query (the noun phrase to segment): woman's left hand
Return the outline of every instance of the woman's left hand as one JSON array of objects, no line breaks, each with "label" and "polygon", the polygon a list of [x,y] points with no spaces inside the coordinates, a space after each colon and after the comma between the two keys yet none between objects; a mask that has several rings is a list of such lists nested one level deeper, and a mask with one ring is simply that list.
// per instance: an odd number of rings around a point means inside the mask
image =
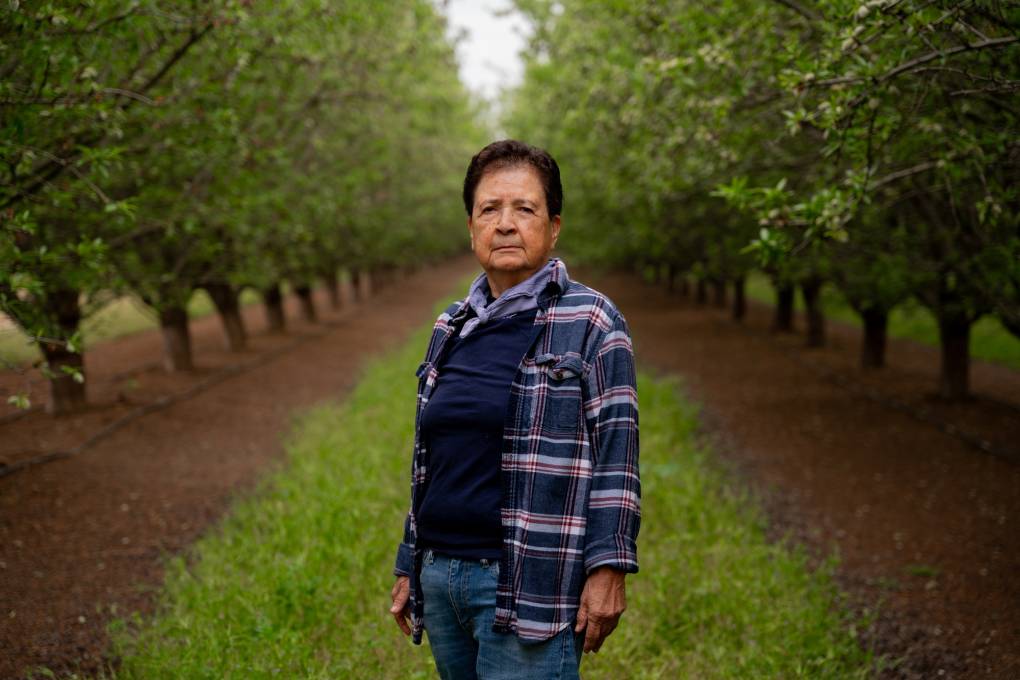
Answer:
[{"label": "woman's left hand", "polygon": [[405,576],[398,576],[391,592],[392,605],[389,611],[394,617],[402,632],[406,635],[410,635],[412,631],[408,622],[409,612],[408,606],[409,602],[409,577]]},{"label": "woman's left hand", "polygon": [[625,572],[605,566],[595,569],[588,577],[582,591],[575,629],[576,634],[587,627],[584,644],[584,652],[597,652],[604,641],[616,627],[620,617],[626,608],[625,585]]}]

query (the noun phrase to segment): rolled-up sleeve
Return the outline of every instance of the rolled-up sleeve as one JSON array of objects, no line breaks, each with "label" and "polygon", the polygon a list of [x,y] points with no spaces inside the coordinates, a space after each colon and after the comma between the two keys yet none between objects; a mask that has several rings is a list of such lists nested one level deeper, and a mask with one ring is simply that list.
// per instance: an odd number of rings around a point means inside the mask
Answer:
[{"label": "rolled-up sleeve", "polygon": [[409,512],[405,518],[403,538],[398,548],[393,572],[395,576],[410,576],[413,571],[413,548],[410,528],[411,516]]},{"label": "rolled-up sleeve", "polygon": [[613,324],[600,343],[585,377],[585,420],[588,428],[594,462],[592,483],[588,506],[584,561],[586,573],[600,566],[609,566],[631,574],[638,571],[636,541],[640,526],[640,483],[638,461],[638,408],[635,365],[631,337],[625,320],[618,312],[612,317]]}]

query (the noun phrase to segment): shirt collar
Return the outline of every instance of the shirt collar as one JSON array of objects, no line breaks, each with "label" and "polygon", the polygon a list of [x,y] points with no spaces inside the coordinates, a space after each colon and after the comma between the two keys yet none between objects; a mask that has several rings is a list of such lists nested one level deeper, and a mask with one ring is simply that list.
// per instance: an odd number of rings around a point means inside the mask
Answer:
[{"label": "shirt collar", "polygon": [[550,298],[566,290],[569,280],[565,264],[558,258],[550,258],[546,264],[525,280],[506,290],[489,304],[486,297],[492,293],[485,272],[477,276],[470,286],[468,294],[456,316],[474,311],[476,317],[469,319],[461,331],[460,336],[465,336],[478,325],[486,323],[488,319],[545,306]]},{"label": "shirt collar", "polygon": [[[566,289],[562,283],[566,278],[566,267],[559,258],[550,258],[546,264],[525,280],[505,290],[496,300],[527,296],[538,297],[548,285],[555,285],[561,290]],[[475,292],[480,291],[482,300],[485,300],[487,295],[492,295],[487,276],[483,271],[476,278],[471,285],[468,295],[468,300],[477,299]]]}]

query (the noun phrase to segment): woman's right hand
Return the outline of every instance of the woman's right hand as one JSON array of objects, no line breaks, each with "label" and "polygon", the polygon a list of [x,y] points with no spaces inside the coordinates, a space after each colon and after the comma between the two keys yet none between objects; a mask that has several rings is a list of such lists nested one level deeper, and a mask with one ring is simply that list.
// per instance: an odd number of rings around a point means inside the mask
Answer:
[{"label": "woman's right hand", "polygon": [[392,605],[389,611],[394,617],[402,632],[406,635],[411,635],[411,628],[409,622],[409,611],[408,607],[409,599],[409,584],[410,580],[408,576],[398,576],[391,592]]}]

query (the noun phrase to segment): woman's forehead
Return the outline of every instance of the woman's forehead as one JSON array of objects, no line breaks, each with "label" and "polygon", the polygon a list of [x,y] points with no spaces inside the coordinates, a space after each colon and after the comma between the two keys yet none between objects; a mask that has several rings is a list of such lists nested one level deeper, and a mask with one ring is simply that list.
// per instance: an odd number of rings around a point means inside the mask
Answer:
[{"label": "woman's forehead", "polygon": [[498,198],[527,198],[533,200],[544,199],[544,189],[538,172],[529,165],[515,165],[515,166],[496,168],[485,172],[480,181],[476,190],[476,202]]}]

